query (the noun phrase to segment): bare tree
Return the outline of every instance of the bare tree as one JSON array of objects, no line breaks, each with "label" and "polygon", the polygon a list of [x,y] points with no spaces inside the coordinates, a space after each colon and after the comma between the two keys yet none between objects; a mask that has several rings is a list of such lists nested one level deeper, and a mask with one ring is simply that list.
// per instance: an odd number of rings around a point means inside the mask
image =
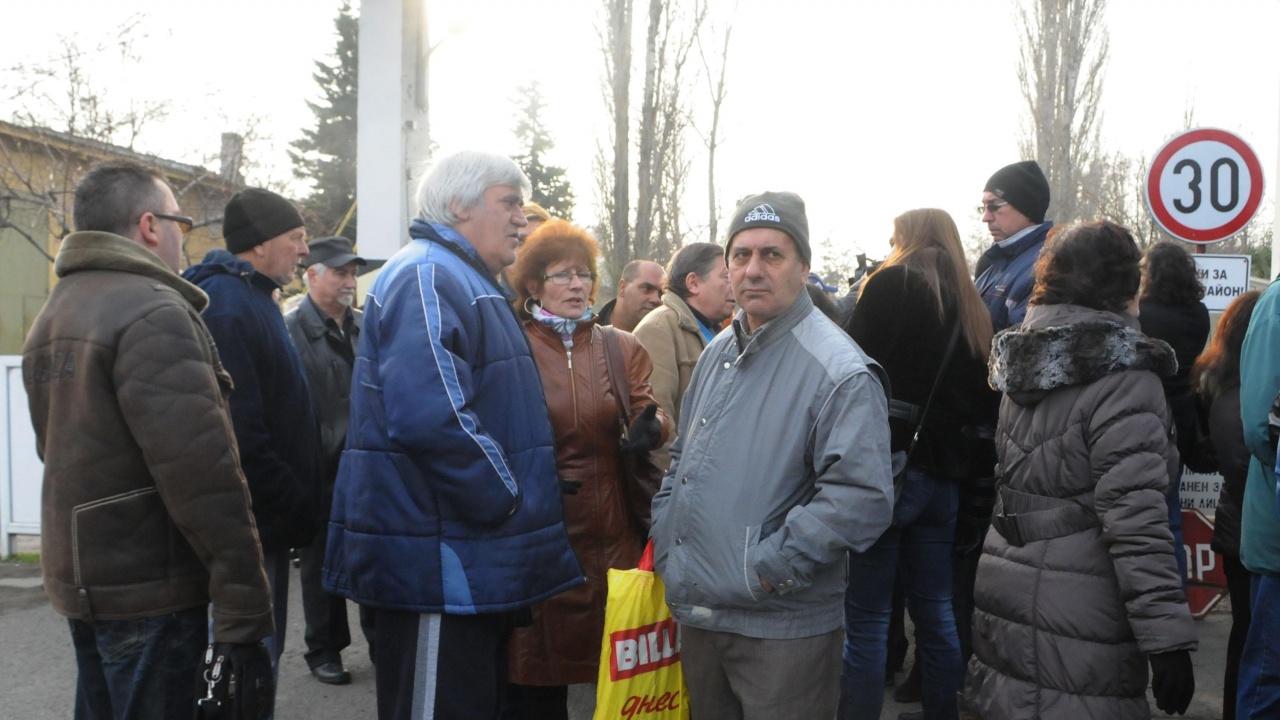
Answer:
[{"label": "bare tree", "polygon": [[[698,49],[708,86],[711,102],[712,112],[711,127],[703,139],[708,151],[708,242],[717,243],[719,207],[715,181],[715,165],[716,151],[722,141],[719,134],[719,129],[722,106],[727,94],[726,80],[730,43],[733,26],[731,21],[723,29],[723,42],[718,73],[714,73],[704,51],[700,35],[698,39]],[[734,15],[736,15],[737,3],[735,2]],[[716,74],[716,80],[711,78]]]},{"label": "bare tree", "polygon": [[1015,10],[1022,40],[1017,73],[1029,114],[1029,127],[1022,143],[1022,156],[1035,159],[1046,173],[1050,186],[1051,200],[1048,217],[1064,223],[1092,213],[1081,202],[1083,176],[1098,154],[1101,119],[1099,105],[1109,45],[1105,19],[1106,0],[1019,0]]},{"label": "bare tree", "polygon": [[612,277],[616,277],[629,258],[629,188],[630,104],[632,0],[604,0],[604,22],[599,34],[605,67],[603,87],[607,107],[613,119],[612,143],[612,158],[597,158],[597,172],[606,172],[610,180],[606,196],[601,199],[609,214],[609,238],[601,237],[607,248],[606,263]]}]

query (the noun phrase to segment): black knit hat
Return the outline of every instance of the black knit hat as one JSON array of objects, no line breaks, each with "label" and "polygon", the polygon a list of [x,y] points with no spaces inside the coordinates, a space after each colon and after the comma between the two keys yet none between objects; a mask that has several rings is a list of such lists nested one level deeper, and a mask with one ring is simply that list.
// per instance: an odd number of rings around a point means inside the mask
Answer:
[{"label": "black knit hat", "polygon": [[1002,168],[992,175],[984,188],[984,192],[990,192],[1008,203],[1036,224],[1043,223],[1050,200],[1050,190],[1046,177],[1036,162],[1028,160],[1012,164]]},{"label": "black knit hat", "polygon": [[225,207],[223,223],[223,234],[228,251],[234,254],[243,252],[296,228],[304,226],[303,218],[290,201],[280,195],[264,189],[249,188],[236,193]]},{"label": "black knit hat", "polygon": [[734,236],[745,229],[763,227],[781,230],[793,238],[798,254],[805,265],[810,265],[811,251],[809,240],[809,231],[804,202],[796,193],[770,191],[744,198],[736,209],[730,226],[725,250],[726,258],[732,246]]}]

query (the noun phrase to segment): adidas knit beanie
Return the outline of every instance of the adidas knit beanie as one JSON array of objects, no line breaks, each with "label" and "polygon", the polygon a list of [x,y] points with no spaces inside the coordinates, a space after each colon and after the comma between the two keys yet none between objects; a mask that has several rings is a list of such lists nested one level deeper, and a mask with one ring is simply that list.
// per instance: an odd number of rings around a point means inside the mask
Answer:
[{"label": "adidas knit beanie", "polygon": [[225,207],[223,223],[223,234],[228,251],[234,254],[241,253],[287,232],[304,225],[301,215],[291,202],[280,195],[264,189],[249,188],[236,193]]},{"label": "adidas knit beanie", "polygon": [[735,211],[729,230],[725,251],[726,260],[735,235],[748,228],[765,227],[781,230],[793,239],[799,256],[806,266],[811,264],[811,250],[809,242],[809,231],[804,202],[800,196],[791,192],[765,192],[744,198]]},{"label": "adidas knit beanie", "polygon": [[1012,164],[998,170],[987,182],[984,191],[990,192],[1008,203],[1036,224],[1043,223],[1050,200],[1050,190],[1046,177],[1036,162],[1028,160]]}]

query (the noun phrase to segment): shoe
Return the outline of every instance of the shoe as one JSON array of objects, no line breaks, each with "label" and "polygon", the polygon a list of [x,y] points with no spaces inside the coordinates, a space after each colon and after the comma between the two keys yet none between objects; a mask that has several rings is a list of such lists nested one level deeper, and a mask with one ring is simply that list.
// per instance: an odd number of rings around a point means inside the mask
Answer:
[{"label": "shoe", "polygon": [[333,685],[342,685],[349,684],[352,678],[349,672],[344,669],[341,661],[330,661],[311,668],[311,673],[322,683]]},{"label": "shoe", "polygon": [[917,710],[913,711],[909,711],[898,714],[898,720],[924,720],[924,714],[923,710]]},{"label": "shoe", "polygon": [[919,664],[915,664],[905,680],[894,690],[893,697],[896,702],[907,704],[920,702],[922,697],[922,681]]}]

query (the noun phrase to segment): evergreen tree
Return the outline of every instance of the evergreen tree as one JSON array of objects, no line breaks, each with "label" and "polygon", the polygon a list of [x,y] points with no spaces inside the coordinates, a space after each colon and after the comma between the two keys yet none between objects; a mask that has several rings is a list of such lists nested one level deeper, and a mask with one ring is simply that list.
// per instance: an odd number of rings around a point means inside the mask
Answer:
[{"label": "evergreen tree", "polygon": [[538,81],[534,81],[519,89],[517,120],[515,135],[528,151],[514,158],[528,177],[532,185],[532,200],[540,205],[556,218],[571,219],[574,206],[574,194],[565,175],[565,168],[544,165],[544,154],[554,148],[554,143],[542,122],[540,113],[545,106]]},{"label": "evergreen tree", "polygon": [[[358,62],[358,19],[348,0],[343,3],[335,20],[338,41],[332,58],[318,61],[313,76],[321,91],[321,102],[307,102],[317,121],[315,129],[303,129],[303,137],[291,144],[294,149],[290,151],[296,177],[313,182],[313,190],[306,203],[308,220],[315,236],[335,234],[352,207],[356,197]],[[353,213],[340,234],[356,240],[356,221]]]}]

